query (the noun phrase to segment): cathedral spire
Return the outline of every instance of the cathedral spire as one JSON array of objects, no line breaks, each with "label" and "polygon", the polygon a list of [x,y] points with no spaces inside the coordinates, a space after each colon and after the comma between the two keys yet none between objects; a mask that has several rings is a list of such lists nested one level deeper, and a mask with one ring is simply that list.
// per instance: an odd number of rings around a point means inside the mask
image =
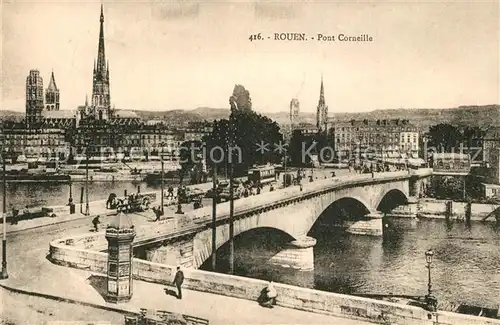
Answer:
[{"label": "cathedral spire", "polygon": [[103,5],[101,4],[100,25],[99,41],[98,45],[97,66],[97,72],[103,76],[106,68],[105,52],[104,39],[104,22]]},{"label": "cathedral spire", "polygon": [[54,72],[52,71],[50,79],[48,88],[46,89],[52,91],[56,91],[58,90],[55,82]]},{"label": "cathedral spire", "polygon": [[88,94],[86,94],[85,103],[85,107],[88,107]]},{"label": "cathedral spire", "polygon": [[324,93],[323,76],[321,76],[321,81],[320,92],[319,105],[324,105],[325,103]]},{"label": "cathedral spire", "polygon": [[104,25],[104,14],[103,6],[101,3],[100,20],[100,28],[98,44],[98,50],[97,59],[94,64],[93,84],[91,101],[91,105],[95,110],[95,118],[101,119],[108,119],[110,116],[110,93],[109,63],[107,63],[105,54]]},{"label": "cathedral spire", "polygon": [[323,131],[327,130],[328,124],[328,106],[326,106],[324,93],[323,76],[322,74],[321,78],[320,95],[320,96],[317,108],[317,118],[316,125],[318,129]]}]

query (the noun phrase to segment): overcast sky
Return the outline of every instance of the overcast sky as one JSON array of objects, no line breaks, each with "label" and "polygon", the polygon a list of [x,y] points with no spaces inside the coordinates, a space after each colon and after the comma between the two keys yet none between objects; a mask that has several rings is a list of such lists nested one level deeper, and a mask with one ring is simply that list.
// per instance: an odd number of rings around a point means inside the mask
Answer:
[{"label": "overcast sky", "polygon": [[[382,3],[312,2],[301,4],[289,2],[182,2],[104,2],[106,59],[110,62],[111,101],[119,109],[155,110],[190,109],[202,106],[225,108],[235,83],[244,85],[250,92],[255,110],[263,112],[287,111],[291,98],[299,98],[301,112],[315,112],[319,96],[320,80],[323,73],[326,100],[331,112],[351,112],[390,108],[447,108],[462,105],[499,104],[499,63],[500,39],[499,2],[434,2],[420,3],[399,1]],[[3,2],[3,59],[2,63],[3,105],[5,109],[25,110],[25,81],[30,69],[39,69],[47,88],[52,69],[61,92],[61,109],[73,109],[84,103],[86,93],[91,96],[93,62],[97,55],[99,27],[100,2],[61,1]],[[315,37],[317,33],[332,35],[370,35],[374,40],[370,43],[319,42],[315,40],[304,42],[284,42],[269,40],[250,42],[249,35],[260,33],[265,37],[284,32],[306,33],[308,37]]]}]

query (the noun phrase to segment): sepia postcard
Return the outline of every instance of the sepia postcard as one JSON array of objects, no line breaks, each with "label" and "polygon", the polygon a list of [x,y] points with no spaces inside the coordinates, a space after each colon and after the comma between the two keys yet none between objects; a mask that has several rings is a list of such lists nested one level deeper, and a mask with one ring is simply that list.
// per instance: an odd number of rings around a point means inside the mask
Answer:
[{"label": "sepia postcard", "polygon": [[129,325],[206,324],[215,325],[313,324],[500,325],[500,19],[500,1],[415,1],[147,0],[3,0],[2,8],[0,141],[2,253],[0,279],[0,325]]}]

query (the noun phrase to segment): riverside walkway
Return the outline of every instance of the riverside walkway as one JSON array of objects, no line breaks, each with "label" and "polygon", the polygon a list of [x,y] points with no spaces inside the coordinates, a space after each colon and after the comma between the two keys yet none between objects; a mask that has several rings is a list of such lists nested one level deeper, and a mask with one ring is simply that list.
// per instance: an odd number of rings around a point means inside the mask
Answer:
[{"label": "riverside walkway", "polygon": [[[106,209],[106,199],[103,200],[100,200],[89,202],[89,209],[90,215],[86,215],[81,211],[85,212],[85,204],[75,203],[75,214],[69,214],[69,205],[57,206],[53,206],[47,207],[54,210],[56,217],[43,217],[24,220],[20,220],[17,224],[11,225],[10,222],[7,226],[7,232],[16,232],[28,229],[37,228],[55,224],[63,223],[80,219],[86,219],[90,220],[97,215],[102,216],[116,215],[117,209]],[[173,214],[173,208],[169,208],[169,206],[175,205],[176,201],[165,197],[164,202],[166,209],[165,214],[168,215]],[[207,191],[212,187],[212,183],[203,183],[201,184],[186,186],[193,189],[197,188],[203,191]],[[156,199],[153,203],[153,207],[160,204],[160,191],[149,191],[140,193],[145,194],[152,194],[156,195]],[[172,213],[168,211],[172,209]]]},{"label": "riverside walkway", "polygon": [[[9,278],[0,282],[0,286],[15,292],[57,300],[63,300],[109,310],[120,311],[139,312],[139,308],[158,309],[209,319],[211,325],[242,324],[334,324],[343,325],[368,324],[366,322],[312,313],[281,307],[270,309],[262,308],[255,302],[247,300],[188,290],[184,290],[183,299],[179,300],[165,292],[165,286],[136,280],[134,282],[134,292],[132,300],[128,303],[120,304],[112,304],[106,303],[102,295],[105,290],[105,277],[97,276],[88,271],[75,269],[54,265],[46,258],[47,252],[47,243],[64,235],[81,234],[89,231],[88,223],[84,220],[75,220],[51,227],[42,232],[36,228],[16,233],[8,234],[9,249],[8,254],[8,264]],[[22,307],[5,305],[0,307],[5,309]],[[104,217],[105,221],[113,217]]]}]

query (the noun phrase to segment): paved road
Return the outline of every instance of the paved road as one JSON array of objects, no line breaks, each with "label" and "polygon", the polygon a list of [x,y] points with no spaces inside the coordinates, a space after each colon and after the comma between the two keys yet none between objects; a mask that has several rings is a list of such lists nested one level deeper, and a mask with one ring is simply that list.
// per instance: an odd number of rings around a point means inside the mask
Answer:
[{"label": "paved road", "polygon": [[7,290],[0,288],[0,295],[1,299],[0,308],[0,324],[26,325],[45,324],[49,325],[52,322],[62,322],[58,324],[75,324],[74,321],[80,321],[82,325],[91,324],[124,324],[124,317],[121,313],[104,311],[100,309],[62,302],[56,302],[53,300],[13,293]]}]

